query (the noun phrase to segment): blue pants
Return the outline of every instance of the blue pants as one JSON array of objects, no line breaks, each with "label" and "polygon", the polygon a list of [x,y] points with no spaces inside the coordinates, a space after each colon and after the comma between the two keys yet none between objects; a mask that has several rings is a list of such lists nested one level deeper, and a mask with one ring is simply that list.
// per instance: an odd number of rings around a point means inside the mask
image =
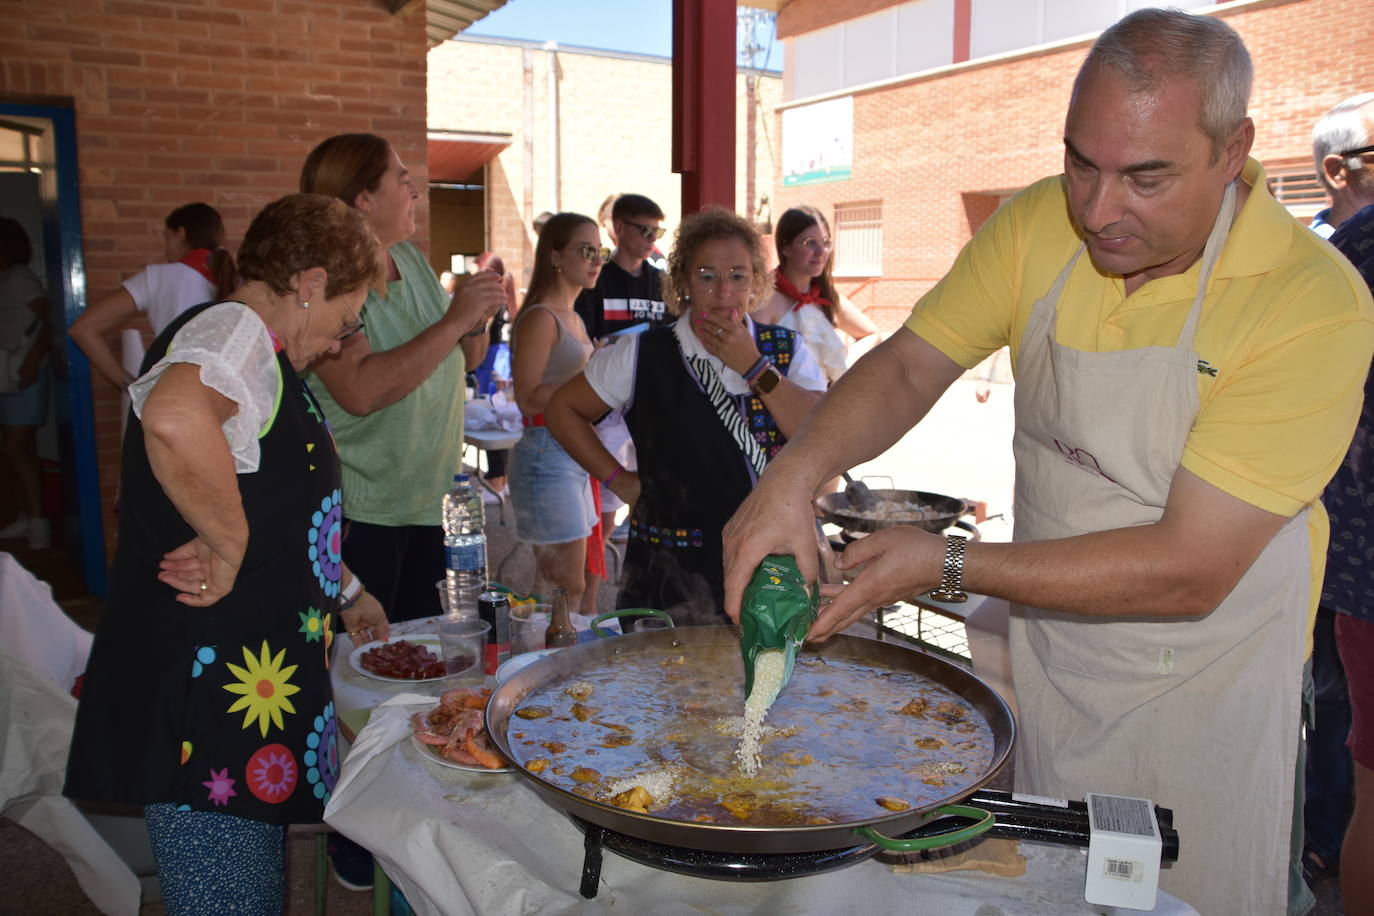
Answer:
[{"label": "blue pants", "polygon": [[171,803],[144,806],[144,811],[166,912],[170,916],[197,914],[247,914],[254,916],[279,916],[283,911],[285,827],[210,811],[179,810]]},{"label": "blue pants", "polygon": [[1337,862],[1352,806],[1352,763],[1346,740],[1351,724],[1351,713],[1345,674],[1336,646],[1334,630],[1335,611],[1319,608],[1314,630],[1312,662],[1315,693],[1315,727],[1309,731],[1304,816],[1306,844],[1328,863]]}]

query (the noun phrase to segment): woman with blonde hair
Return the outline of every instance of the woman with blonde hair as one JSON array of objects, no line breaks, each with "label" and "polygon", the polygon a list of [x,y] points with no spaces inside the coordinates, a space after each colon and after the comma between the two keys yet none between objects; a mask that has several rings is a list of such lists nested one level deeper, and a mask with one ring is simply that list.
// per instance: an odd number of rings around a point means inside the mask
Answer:
[{"label": "woman with blonde hair", "polygon": [[[764,297],[767,280],[761,241],[744,218],[715,206],[685,218],[679,227],[662,286],[666,307],[679,318],[672,326],[651,328],[598,351],[585,368],[557,392],[547,410],[548,427],[579,464],[632,507],[623,581],[616,603],[622,608],[646,607],[669,611],[678,625],[724,624],[721,531],[771,459],[798,428],[826,385],[818,363],[797,334],[784,328],[755,322],[750,313]],[[622,406],[640,459],[638,472],[625,470],[599,441],[591,424],[606,411]]]},{"label": "woman with blonde hair", "polygon": [[585,585],[586,540],[599,520],[588,476],[547,430],[545,410],[553,393],[582,369],[594,348],[583,322],[573,308],[580,291],[593,288],[609,253],[600,243],[597,224],[590,218],[577,213],[559,213],[549,220],[539,235],[533,272],[525,298],[512,327],[511,352],[514,394],[523,417],[524,433],[512,451],[507,477],[520,540],[533,544],[540,580],[567,590],[569,607],[578,608]]},{"label": "woman with blonde hair", "polygon": [[350,563],[398,621],[430,616],[440,611],[434,583],[445,576],[446,562],[440,518],[440,500],[462,468],[465,372],[482,361],[487,345],[487,319],[505,302],[500,280],[488,271],[472,275],[451,297],[442,288],[423,251],[409,240],[416,232],[415,208],[420,192],[396,150],[383,138],[370,133],[341,134],[322,141],[307,157],[300,174],[300,191],[335,196],[361,214],[382,247],[386,280],[369,292],[362,312],[367,326],[337,352],[311,365],[319,397],[337,440],[350,507],[344,549]]},{"label": "woman with blonde hair", "polygon": [[778,263],[772,275],[773,292],[759,310],[759,319],[799,332],[821,362],[829,382],[835,382],[847,367],[847,345],[836,329],[844,332],[857,341],[876,333],[877,328],[872,320],[836,289],[832,277],[834,247],[829,225],[820,211],[812,206],[799,206],[786,210],[779,219],[774,234]]}]

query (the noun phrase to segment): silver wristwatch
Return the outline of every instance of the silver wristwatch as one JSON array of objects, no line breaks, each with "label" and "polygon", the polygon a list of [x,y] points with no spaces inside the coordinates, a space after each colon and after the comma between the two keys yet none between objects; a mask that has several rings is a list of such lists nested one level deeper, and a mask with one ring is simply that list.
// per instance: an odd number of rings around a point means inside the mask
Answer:
[{"label": "silver wristwatch", "polygon": [[968,600],[968,596],[962,587],[964,556],[967,539],[960,536],[948,535],[947,539],[942,578],[939,586],[929,591],[928,596],[935,600],[950,603],[960,603]]}]

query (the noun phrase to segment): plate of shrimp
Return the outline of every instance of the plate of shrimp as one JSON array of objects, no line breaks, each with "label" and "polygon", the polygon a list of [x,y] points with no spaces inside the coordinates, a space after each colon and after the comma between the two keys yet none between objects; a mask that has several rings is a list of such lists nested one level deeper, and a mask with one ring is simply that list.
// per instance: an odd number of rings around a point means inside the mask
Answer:
[{"label": "plate of shrimp", "polygon": [[510,773],[514,769],[498,752],[486,731],[484,710],[492,691],[486,688],[457,687],[442,694],[436,707],[425,712],[412,714],[412,742],[425,760],[445,767],[479,773]]}]

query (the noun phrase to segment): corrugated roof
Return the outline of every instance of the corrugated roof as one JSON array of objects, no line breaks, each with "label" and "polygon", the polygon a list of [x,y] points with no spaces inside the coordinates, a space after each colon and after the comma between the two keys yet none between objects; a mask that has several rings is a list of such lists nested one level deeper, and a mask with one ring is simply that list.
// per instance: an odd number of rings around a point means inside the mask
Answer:
[{"label": "corrugated roof", "polygon": [[431,48],[463,31],[474,23],[505,4],[506,0],[426,0],[426,20],[428,43]]},{"label": "corrugated roof", "polygon": [[512,138],[510,134],[448,131],[430,131],[427,135],[427,167],[429,182],[467,182],[489,161],[510,145]]}]

